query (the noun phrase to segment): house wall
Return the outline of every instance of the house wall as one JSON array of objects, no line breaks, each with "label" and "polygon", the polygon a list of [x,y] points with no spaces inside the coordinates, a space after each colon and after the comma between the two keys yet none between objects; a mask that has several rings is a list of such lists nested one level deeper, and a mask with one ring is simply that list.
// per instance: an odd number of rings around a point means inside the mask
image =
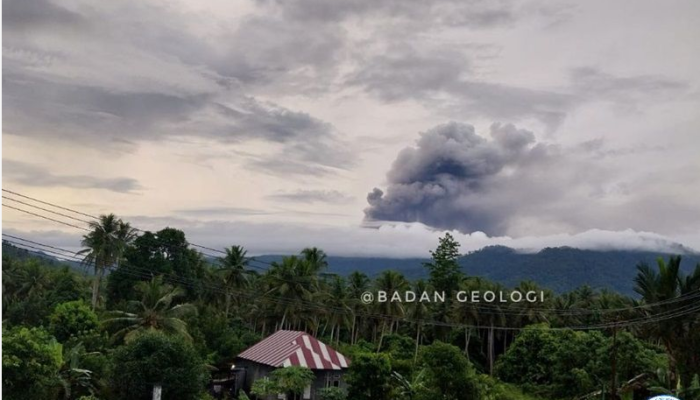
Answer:
[{"label": "house wall", "polygon": [[[337,381],[338,388],[347,389],[344,377],[347,369],[341,370],[313,370],[315,379],[311,386],[310,395],[310,400],[317,400],[316,392],[319,390],[329,386],[334,386]],[[255,380],[268,376],[275,368],[248,360],[238,358],[235,362],[236,368],[242,368],[246,370],[246,376],[244,382],[243,388],[248,394]]]}]

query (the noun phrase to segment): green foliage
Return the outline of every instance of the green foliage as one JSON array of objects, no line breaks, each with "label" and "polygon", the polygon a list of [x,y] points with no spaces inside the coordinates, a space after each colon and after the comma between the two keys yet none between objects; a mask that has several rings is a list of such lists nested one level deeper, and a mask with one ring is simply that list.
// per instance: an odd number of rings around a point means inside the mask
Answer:
[{"label": "green foliage", "polygon": [[[558,397],[583,395],[598,389],[609,382],[611,373],[611,359],[613,339],[597,331],[585,332],[577,332],[569,330],[558,331],[546,329],[541,325],[524,330],[497,363],[496,368],[497,375],[504,381],[521,385],[531,391]],[[630,379],[642,373],[652,373],[665,365],[664,357],[660,350],[644,343],[625,332],[618,333],[616,345],[618,382]]]},{"label": "green foliage", "polygon": [[[449,234],[442,238],[428,266],[432,280],[410,282],[400,273],[387,269],[371,280],[360,272],[343,278],[322,273],[329,264],[323,251],[310,247],[297,256],[285,257],[260,276],[247,270],[245,249],[233,245],[222,260],[207,259],[189,246],[183,232],[168,228],[155,233],[146,233],[123,249],[123,257],[109,255],[119,266],[109,277],[107,310],[99,310],[111,332],[132,333],[128,345],[114,348],[122,341],[108,342],[108,334],[95,325],[95,314],[81,301],[89,298],[89,280],[52,262],[26,257],[21,260],[3,254],[3,309],[6,327],[46,326],[62,343],[64,352],[57,368],[48,359],[24,365],[25,358],[2,357],[7,369],[3,386],[34,385],[23,398],[54,399],[58,396],[74,398],[94,391],[100,399],[138,398],[149,398],[152,379],[170,379],[171,388],[163,384],[165,390],[178,390],[177,398],[204,399],[205,363],[227,371],[236,355],[276,329],[302,330],[316,334],[352,360],[346,379],[350,400],[381,399],[465,399],[528,400],[536,398],[572,398],[610,385],[611,354],[615,353],[618,384],[640,374],[667,371],[658,380],[650,379],[648,385],[690,399],[699,383],[691,377],[699,372],[700,334],[698,313],[640,326],[631,333],[618,330],[615,347],[609,331],[559,331],[541,325],[517,334],[488,328],[502,326],[521,327],[545,321],[553,327],[606,323],[610,314],[625,320],[691,308],[693,297],[685,297],[700,285],[700,269],[689,275],[680,274],[680,258],[660,263],[658,269],[640,268],[637,283],[644,307],[631,298],[585,286],[559,296],[548,291],[546,304],[506,303],[488,309],[472,303],[452,304],[362,304],[359,296],[366,290],[402,291],[459,290],[508,290],[492,281],[477,277],[463,278],[458,265],[458,244]],[[308,377],[291,369],[282,369],[269,379],[256,381],[255,393],[268,395],[304,389]],[[43,329],[27,330],[34,339],[14,343],[15,351],[28,345],[37,359],[56,343]],[[419,322],[437,319],[485,328],[464,329]],[[471,363],[480,371],[487,371],[495,358],[497,377],[476,376]],[[343,395],[342,390],[333,387],[318,394],[333,399]],[[517,290],[546,290],[531,282],[519,282]],[[586,313],[553,313],[548,308],[592,310]],[[605,314],[604,309],[635,306],[625,313]],[[176,335],[169,337],[151,334],[159,329]],[[673,302],[654,307],[648,304],[668,300]],[[387,318],[371,318],[367,314],[381,314]],[[192,337],[191,343],[177,336]]]},{"label": "green foliage", "polygon": [[246,393],[244,391],[240,391],[238,396],[237,400],[250,400]]},{"label": "green foliage", "polygon": [[156,332],[151,332],[140,336],[114,352],[111,385],[117,399],[123,399],[150,400],[153,384],[161,384],[163,388],[163,398],[175,398],[185,400],[196,400],[201,393],[208,378],[203,362],[194,349],[192,345],[183,338],[178,336],[169,336]]},{"label": "green foliage", "polygon": [[210,363],[217,367],[224,368],[231,362],[233,357],[261,340],[261,336],[244,328],[240,321],[233,323],[226,317],[225,312],[210,306],[201,306],[198,314],[189,316],[185,320],[188,326],[188,330],[194,339],[195,345],[202,355],[206,355]]},{"label": "green foliage", "polygon": [[250,393],[261,397],[269,396],[280,393],[292,393],[299,395],[312,383],[315,377],[314,373],[308,368],[293,366],[292,367],[280,368],[273,371],[269,377],[258,379],[254,382]]},{"label": "green foliage", "polygon": [[251,388],[251,394],[260,397],[265,397],[273,395],[278,393],[278,388],[276,384],[273,380],[268,377],[265,377],[255,380]]},{"label": "green foliage", "polygon": [[274,370],[270,375],[272,380],[277,388],[279,393],[286,393],[290,392],[296,394],[301,394],[307,386],[309,386],[313,381],[315,377],[314,373],[310,369],[296,366],[291,366]]},{"label": "green foliage", "polygon": [[347,399],[347,394],[343,389],[336,387],[327,387],[329,388],[324,388],[317,391],[317,396],[319,400],[343,400]]},{"label": "green foliage", "polygon": [[456,346],[438,341],[421,349],[419,357],[419,364],[425,373],[425,391],[421,394],[421,398],[438,398],[446,400],[452,400],[473,399],[476,394],[475,376],[470,363]]},{"label": "green foliage", "polygon": [[135,239],[132,246],[128,247],[124,253],[124,262],[108,276],[107,285],[108,306],[112,307],[121,302],[135,299],[139,297],[135,289],[137,282],[149,280],[151,277],[144,277],[143,271],[151,271],[151,276],[162,275],[174,276],[176,280],[196,282],[185,288],[188,299],[191,299],[202,290],[205,266],[201,254],[190,248],[184,233],[180,229],[166,228],[156,232],[145,232]]},{"label": "green foliage", "polygon": [[148,281],[137,282],[135,290],[141,295],[141,301],[133,301],[128,304],[127,310],[117,310],[109,313],[107,318],[104,322],[106,326],[119,328],[114,334],[114,338],[123,338],[127,343],[147,331],[159,330],[169,334],[180,335],[188,340],[192,339],[187,330],[187,325],[183,318],[189,314],[196,313],[196,308],[191,304],[173,304],[185,293],[182,288],[164,284],[162,276],[158,276]]},{"label": "green foliage", "polygon": [[54,390],[59,383],[58,373],[63,361],[62,352],[62,347],[45,329],[18,327],[3,333],[2,342],[2,391],[5,398],[10,400],[37,399],[44,399],[51,398]]},{"label": "green foliage", "polygon": [[2,282],[3,286],[2,301],[4,323],[15,325],[38,326],[47,324],[49,315],[56,303],[81,299],[85,293],[87,281],[66,267],[59,268],[50,266],[42,260],[35,258],[18,259],[9,257],[3,253],[2,271],[3,269]]},{"label": "green foliage", "polygon": [[[635,279],[635,291],[642,296],[643,301],[650,304],[667,302],[663,304],[649,307],[643,311],[648,316],[667,313],[694,306],[697,300],[692,297],[700,288],[700,262],[691,274],[686,275],[681,272],[681,256],[673,256],[666,263],[662,258],[658,258],[656,269],[652,268],[643,262],[638,265],[638,273]],[[676,376],[681,384],[691,382],[694,374],[700,374],[700,341],[700,318],[696,312],[695,316],[691,315],[682,316],[665,320],[662,324],[653,324],[646,333],[649,338],[661,341],[669,353],[669,357],[675,362],[669,364],[672,375]]]},{"label": "green foliage", "polygon": [[49,330],[59,341],[64,342],[70,338],[88,335],[95,332],[99,326],[99,322],[97,314],[86,304],[81,300],[58,304],[49,318],[50,323]]},{"label": "green foliage", "polygon": [[82,344],[78,344],[72,347],[64,347],[63,363],[60,368],[59,374],[60,388],[60,392],[63,397],[67,399],[76,397],[81,394],[89,395],[94,394],[96,387],[96,381],[94,375],[94,371],[89,368],[90,364],[85,362],[88,357],[96,354],[88,354]]},{"label": "green foliage", "polygon": [[458,284],[462,275],[458,260],[460,256],[459,251],[459,244],[450,233],[446,233],[445,236],[439,239],[439,244],[435,251],[431,251],[432,261],[423,265],[428,269],[430,276],[430,284],[438,291],[443,291],[448,294],[457,289]]},{"label": "green foliage", "polygon": [[487,375],[479,375],[477,379],[477,392],[478,390],[480,400],[540,400],[542,397],[534,397],[528,394],[524,393],[517,387],[513,385],[501,382],[494,378]]},{"label": "green foliage", "polygon": [[78,253],[84,256],[83,262],[87,265],[91,265],[94,270],[91,305],[94,310],[99,302],[99,293],[101,286],[101,279],[106,269],[118,264],[122,261],[123,255],[127,247],[135,238],[136,232],[129,224],[119,219],[113,214],[101,215],[96,221],[91,221],[88,223],[90,230],[89,234],[84,235],[81,244],[85,248]]},{"label": "green foliage", "polygon": [[353,361],[346,375],[346,380],[349,386],[348,395],[348,399],[353,400],[384,400],[389,398],[390,391],[391,367],[389,356],[383,354],[359,353],[354,356]]},{"label": "green foliage", "polygon": [[385,335],[382,344],[381,351],[390,357],[392,371],[395,371],[407,376],[411,374],[413,368],[415,352],[415,341],[410,337],[398,334]]}]

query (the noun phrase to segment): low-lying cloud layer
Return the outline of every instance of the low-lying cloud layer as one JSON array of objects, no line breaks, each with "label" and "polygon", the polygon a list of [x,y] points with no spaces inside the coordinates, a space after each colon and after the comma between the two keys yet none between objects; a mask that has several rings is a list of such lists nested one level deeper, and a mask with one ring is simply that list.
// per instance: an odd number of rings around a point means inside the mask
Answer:
[{"label": "low-lying cloud layer", "polygon": [[[375,229],[354,226],[339,228],[298,224],[263,224],[241,221],[233,222],[212,220],[204,222],[200,220],[177,218],[160,219],[141,217],[126,217],[134,226],[154,231],[169,226],[183,229],[190,243],[204,244],[208,247],[223,249],[234,244],[243,246],[252,254],[295,254],[305,247],[316,246],[334,256],[384,257],[409,258],[427,258],[444,232],[435,230],[418,223],[404,224],[387,224]],[[503,237],[489,237],[482,233],[467,234],[453,231],[453,236],[461,244],[460,251],[464,253],[492,245],[503,245],[525,252],[535,252],[547,247],[569,246],[582,249],[601,250],[643,250],[683,254],[690,250],[667,237],[649,232],[591,230],[572,235],[564,234],[541,236],[527,236],[519,238]],[[6,229],[5,233],[64,248],[78,250],[80,241],[80,233],[69,234],[58,231],[36,231],[27,232],[16,229]]]}]

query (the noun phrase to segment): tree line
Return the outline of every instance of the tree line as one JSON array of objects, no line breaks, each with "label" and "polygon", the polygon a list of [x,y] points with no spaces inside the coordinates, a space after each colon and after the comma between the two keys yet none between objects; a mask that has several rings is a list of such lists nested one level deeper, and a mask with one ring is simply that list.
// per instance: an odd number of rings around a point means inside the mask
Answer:
[{"label": "tree line", "polygon": [[[386,270],[371,278],[359,270],[343,277],[331,273],[325,252],[312,246],[267,266],[253,259],[242,246],[232,245],[216,258],[191,248],[183,231],[169,227],[156,232],[140,232],[110,213],[90,224],[90,232],[84,236],[80,256],[93,275],[85,276],[65,267],[50,266],[40,259],[3,255],[3,393],[10,398],[78,399],[149,399],[153,384],[162,384],[165,399],[207,399],[206,388],[212,369],[226,370],[236,354],[279,329],[303,330],[332,345],[353,361],[347,375],[349,391],[326,390],[325,399],[503,399],[605,397],[622,398],[636,391],[682,393],[687,399],[700,398],[700,265],[688,276],[680,271],[681,257],[659,260],[656,267],[640,263],[635,281],[636,298],[585,286],[559,295],[526,280],[512,290],[545,291],[545,302],[484,304],[451,301],[456,291],[508,290],[497,283],[469,275],[459,267],[459,245],[449,233],[442,237],[425,265],[427,279],[410,281],[396,271]],[[436,303],[361,302],[362,292],[380,290],[390,294],[407,290],[445,292],[447,301]],[[264,398],[279,390],[296,393],[306,373],[291,370],[284,376],[257,383],[252,397]]]}]

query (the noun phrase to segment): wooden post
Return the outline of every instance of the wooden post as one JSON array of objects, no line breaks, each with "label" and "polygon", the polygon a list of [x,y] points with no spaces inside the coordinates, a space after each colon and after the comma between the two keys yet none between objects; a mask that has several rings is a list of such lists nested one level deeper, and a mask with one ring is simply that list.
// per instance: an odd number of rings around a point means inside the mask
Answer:
[{"label": "wooden post", "polygon": [[159,384],[153,386],[153,395],[152,400],[161,400],[162,388],[163,387]]},{"label": "wooden post", "polygon": [[611,400],[617,399],[616,391],[617,381],[616,383],[617,365],[617,327],[613,327],[613,339],[611,359],[611,383],[610,394]]}]

